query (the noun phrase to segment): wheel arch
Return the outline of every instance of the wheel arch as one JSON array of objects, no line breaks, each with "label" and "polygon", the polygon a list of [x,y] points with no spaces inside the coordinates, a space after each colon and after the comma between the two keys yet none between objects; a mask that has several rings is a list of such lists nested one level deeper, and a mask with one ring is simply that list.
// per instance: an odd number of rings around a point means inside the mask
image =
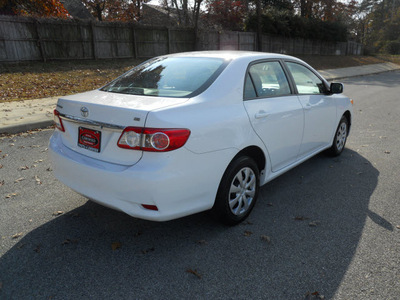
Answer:
[{"label": "wheel arch", "polygon": [[348,132],[349,134],[350,130],[352,122],[351,118],[351,114],[349,110],[345,111],[347,112],[344,112],[343,116],[345,116],[349,124],[348,128]]},{"label": "wheel arch", "polygon": [[266,167],[266,157],[262,149],[257,146],[249,146],[239,151],[232,160],[233,161],[237,158],[241,156],[247,156],[251,157],[255,161],[260,172],[261,175],[261,173]]}]

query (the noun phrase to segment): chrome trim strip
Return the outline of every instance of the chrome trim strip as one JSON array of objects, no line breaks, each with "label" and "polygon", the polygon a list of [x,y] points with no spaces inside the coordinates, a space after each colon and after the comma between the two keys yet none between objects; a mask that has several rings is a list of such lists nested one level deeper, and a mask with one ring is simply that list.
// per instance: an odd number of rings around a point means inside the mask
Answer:
[{"label": "chrome trim strip", "polygon": [[116,125],[107,123],[90,120],[65,114],[60,113],[59,116],[62,119],[73,122],[92,126],[99,127],[101,128],[99,129],[103,129],[103,128],[115,131],[121,131],[125,129],[125,126]]}]

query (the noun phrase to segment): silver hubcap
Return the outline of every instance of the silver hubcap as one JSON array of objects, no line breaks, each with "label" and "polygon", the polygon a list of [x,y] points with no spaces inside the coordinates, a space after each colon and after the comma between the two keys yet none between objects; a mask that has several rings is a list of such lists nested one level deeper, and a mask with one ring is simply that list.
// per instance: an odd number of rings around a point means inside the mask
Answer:
[{"label": "silver hubcap", "polygon": [[238,216],[244,214],[249,208],[252,202],[255,195],[256,189],[256,177],[252,169],[248,167],[245,167],[238,172],[235,176],[231,184],[229,195],[229,205],[232,213]]},{"label": "silver hubcap", "polygon": [[343,148],[345,144],[347,136],[347,126],[345,122],[341,123],[338,129],[336,137],[336,146],[339,151],[341,151]]}]

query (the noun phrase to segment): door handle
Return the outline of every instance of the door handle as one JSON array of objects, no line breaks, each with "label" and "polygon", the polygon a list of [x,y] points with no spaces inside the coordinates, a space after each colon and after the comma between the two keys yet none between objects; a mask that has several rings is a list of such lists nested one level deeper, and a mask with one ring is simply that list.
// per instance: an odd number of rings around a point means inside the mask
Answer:
[{"label": "door handle", "polygon": [[255,118],[258,119],[265,118],[269,116],[269,114],[263,110],[260,111],[255,114]]}]

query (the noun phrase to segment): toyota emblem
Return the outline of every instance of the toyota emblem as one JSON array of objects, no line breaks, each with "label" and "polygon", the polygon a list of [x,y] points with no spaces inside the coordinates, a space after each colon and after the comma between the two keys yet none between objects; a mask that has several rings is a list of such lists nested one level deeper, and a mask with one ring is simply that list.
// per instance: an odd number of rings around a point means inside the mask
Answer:
[{"label": "toyota emblem", "polygon": [[80,112],[81,110],[81,115],[84,117],[88,117],[89,113],[89,111],[87,107],[81,107]]}]

